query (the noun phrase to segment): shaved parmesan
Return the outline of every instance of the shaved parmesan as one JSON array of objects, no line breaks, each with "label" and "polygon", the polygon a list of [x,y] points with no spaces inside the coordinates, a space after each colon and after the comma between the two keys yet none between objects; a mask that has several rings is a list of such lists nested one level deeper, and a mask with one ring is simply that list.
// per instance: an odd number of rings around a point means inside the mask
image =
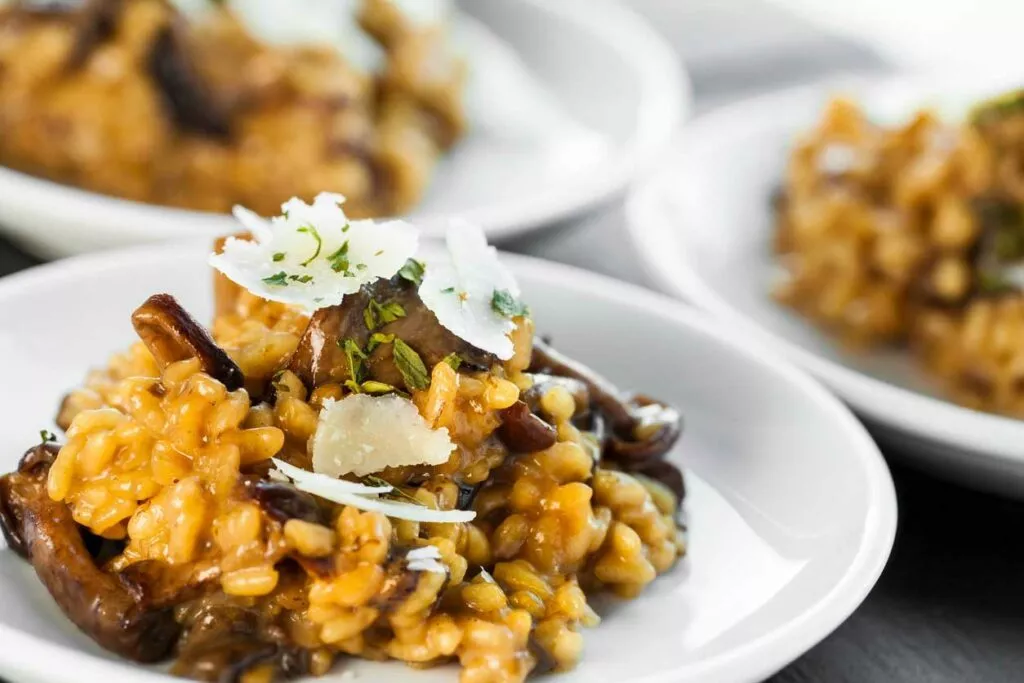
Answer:
[{"label": "shaved parmesan", "polygon": [[421,505],[339,492],[325,488],[319,479],[315,481],[309,480],[295,483],[296,487],[307,492],[343,505],[351,506],[361,510],[381,513],[388,517],[428,523],[451,523],[472,521],[477,514],[473,511],[451,510],[436,510]]},{"label": "shaved parmesan", "polygon": [[426,545],[409,551],[406,555],[407,565],[409,569],[416,571],[423,571],[443,574],[447,572],[446,567],[440,562],[441,558],[440,550],[435,545]]},{"label": "shaved parmesan", "polygon": [[391,467],[409,465],[437,465],[445,463],[455,447],[446,429],[432,429],[411,401],[396,395],[373,396],[366,394],[352,394],[339,401],[325,402],[312,443],[313,471],[335,477],[350,474],[364,476]]},{"label": "shaved parmesan", "polygon": [[343,297],[378,279],[392,277],[417,250],[419,234],[412,226],[402,221],[375,222],[371,220],[349,221],[341,206],[345,198],[338,194],[320,193],[310,206],[296,197],[282,205],[283,215],[268,221],[241,207],[235,207],[234,215],[253,235],[253,240],[228,238],[222,252],[211,256],[210,265],[241,286],[264,299],[297,305],[309,312],[341,303]]},{"label": "shaved parmesan", "polygon": [[418,292],[425,305],[434,313],[441,325],[463,340],[504,360],[511,358],[514,351],[509,334],[516,328],[507,306],[495,304],[513,301],[520,296],[519,286],[510,271],[500,263],[496,249],[488,245],[482,229],[477,226],[454,220],[445,235],[449,260],[433,260],[429,263]]},{"label": "shaved parmesan", "polygon": [[368,486],[354,482],[334,478],[302,469],[275,458],[273,461],[278,470],[271,470],[271,473],[278,472],[294,480],[296,484],[312,482],[324,490],[330,489],[349,494],[360,495],[376,495],[393,491],[393,486]]}]

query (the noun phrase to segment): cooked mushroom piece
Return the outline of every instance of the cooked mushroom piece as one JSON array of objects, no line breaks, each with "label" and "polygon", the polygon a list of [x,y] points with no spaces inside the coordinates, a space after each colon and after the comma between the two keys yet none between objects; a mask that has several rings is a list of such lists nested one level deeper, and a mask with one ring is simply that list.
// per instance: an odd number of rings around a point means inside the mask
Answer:
[{"label": "cooked mushroom piece", "polygon": [[[374,332],[401,339],[420,355],[425,365],[430,368],[452,353],[459,354],[464,368],[484,370],[496,362],[496,357],[465,342],[443,327],[419,297],[415,285],[399,276],[387,280],[379,280],[353,295],[347,296],[341,304],[319,310],[314,314],[290,364],[290,369],[298,375],[309,388],[328,383],[341,383],[353,379],[349,360],[342,343],[349,339],[362,350]],[[391,343],[380,343],[362,363],[366,378],[398,387],[404,387],[404,379],[396,364]],[[367,314],[368,307],[386,306],[395,305],[391,309],[397,318],[386,323],[374,312]],[[372,331],[366,323],[376,315],[378,325]]]},{"label": "cooked mushroom piece", "polygon": [[189,53],[187,43],[179,25],[172,23],[158,31],[151,46],[147,65],[153,80],[158,86],[169,116],[182,129],[217,138],[227,138],[230,134],[230,114],[227,107],[214,96],[213,92],[204,82]]},{"label": "cooked mushroom piece", "polygon": [[682,474],[676,466],[663,460],[678,440],[682,431],[682,417],[677,410],[649,397],[638,395],[627,398],[609,381],[589,368],[559,353],[542,340],[535,340],[531,370],[537,372],[545,372],[558,377],[568,377],[582,382],[586,387],[596,415],[608,423],[609,433],[605,436],[602,456],[628,472],[642,473],[665,484],[679,496],[677,502],[681,503],[683,491]]},{"label": "cooked mushroom piece", "polygon": [[50,498],[46,489],[46,479],[57,448],[41,444],[27,453],[17,471],[0,478],[0,507],[3,511],[4,532],[14,548],[22,552],[31,563],[40,579],[64,613],[74,624],[103,647],[122,656],[141,662],[158,661],[168,655],[180,632],[170,607],[151,604],[134,594],[113,575],[99,569],[84,544],[82,535],[67,506]]},{"label": "cooked mushroom piece", "polygon": [[519,401],[501,412],[502,423],[499,433],[501,440],[512,452],[521,453],[531,453],[549,448],[554,445],[557,440],[557,430],[531,411],[527,403],[523,401]]},{"label": "cooked mushroom piece", "polygon": [[216,344],[205,329],[191,317],[170,294],[158,294],[152,296],[132,314],[132,323],[136,332],[161,366],[193,357],[199,358],[204,372],[222,382],[228,390],[233,391],[242,387],[244,383],[243,373],[230,357]]}]

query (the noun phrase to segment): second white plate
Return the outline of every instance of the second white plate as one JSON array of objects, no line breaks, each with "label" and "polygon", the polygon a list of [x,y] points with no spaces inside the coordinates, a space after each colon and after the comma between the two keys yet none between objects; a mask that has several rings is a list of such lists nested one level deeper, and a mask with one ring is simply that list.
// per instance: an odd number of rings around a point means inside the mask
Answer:
[{"label": "second white plate", "polygon": [[[460,7],[468,19],[457,22],[452,39],[467,56],[472,69],[467,96],[472,131],[438,167],[426,198],[414,213],[418,225],[429,233],[441,235],[454,214],[481,225],[492,241],[557,222],[623,192],[636,173],[647,166],[673,135],[689,107],[687,78],[676,53],[640,16],[613,0],[462,0]],[[55,257],[132,244],[222,234],[235,229],[230,216],[167,208],[114,198],[50,182],[0,167],[0,230],[39,256]]]},{"label": "second white plate", "polygon": [[793,138],[819,118],[829,95],[843,93],[857,98],[876,119],[898,118],[921,106],[932,106],[953,116],[963,111],[965,105],[1003,85],[998,81],[927,80],[923,79],[860,79],[796,89],[731,105],[694,121],[662,170],[631,195],[627,209],[629,232],[659,285],[734,325],[740,332],[771,344],[827,384],[865,420],[879,438],[894,446],[890,452],[963,483],[1024,498],[1024,422],[964,408],[947,401],[906,354],[898,351],[849,352],[792,311],[775,303],[769,294],[775,266],[770,240],[774,229],[769,197],[780,181]]}]

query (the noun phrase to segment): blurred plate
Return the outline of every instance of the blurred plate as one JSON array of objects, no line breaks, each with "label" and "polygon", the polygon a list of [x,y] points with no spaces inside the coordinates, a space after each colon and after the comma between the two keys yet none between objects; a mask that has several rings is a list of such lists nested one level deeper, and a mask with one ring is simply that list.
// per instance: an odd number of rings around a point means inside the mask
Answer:
[{"label": "blurred plate", "polygon": [[[891,548],[897,521],[893,483],[876,447],[848,410],[806,375],[749,342],[732,337],[711,322],[664,296],[565,266],[521,257],[503,256],[521,284],[541,332],[552,335],[559,347],[626,387],[639,389],[679,407],[687,425],[674,459],[686,468],[690,556],[631,601],[594,600],[604,622],[584,631],[585,653],[577,669],[545,680],[561,683],[746,683],[765,678],[825,637],[853,611],[877,580]],[[24,448],[38,441],[38,430],[49,425],[63,391],[80,382],[86,371],[131,341],[130,311],[153,292],[171,292],[201,321],[212,315],[211,276],[206,264],[207,244],[139,248],[65,260],[0,281],[0,347],[8,361],[0,404],[0,472],[12,469]],[[29,566],[0,544],[0,676],[23,683],[65,683],[73,671],[75,680],[114,683],[182,683],[103,652],[60,614]],[[342,669],[374,683],[456,683],[457,670],[450,666],[417,671],[400,664],[347,659]],[[323,681],[352,680],[339,668]]]},{"label": "blurred plate", "polygon": [[854,3],[834,2],[827,0],[770,0],[821,27],[866,44],[899,66],[905,68],[979,69],[985,72],[1015,70],[1024,54],[1021,44],[1019,27],[1024,23],[1024,4],[1005,0],[861,0]]},{"label": "blurred plate", "polygon": [[774,302],[769,293],[776,266],[770,243],[775,228],[768,198],[781,179],[793,137],[817,121],[830,94],[851,94],[876,119],[896,121],[924,104],[956,117],[972,102],[1009,84],[985,79],[939,81],[922,77],[885,80],[855,79],[787,91],[734,104],[695,120],[660,171],[635,191],[627,202],[628,229],[651,273],[662,286],[734,326],[737,332],[769,343],[823,381],[865,419],[876,435],[897,447],[891,452],[964,483],[1024,498],[1024,421],[979,412],[947,402],[941,392],[904,351],[850,352],[793,311]]},{"label": "blurred plate", "polygon": [[[450,215],[460,215],[483,226],[492,241],[549,225],[616,196],[662,149],[683,119],[689,105],[688,83],[677,54],[640,16],[611,0],[464,0],[459,4],[465,18],[455,24],[455,46],[467,54],[473,69],[468,100],[472,131],[438,167],[426,199],[413,214],[423,229],[440,236]],[[231,230],[232,220],[222,215],[165,208],[100,195],[0,168],[0,230],[29,250],[48,258],[125,245],[202,235],[211,236]]]}]

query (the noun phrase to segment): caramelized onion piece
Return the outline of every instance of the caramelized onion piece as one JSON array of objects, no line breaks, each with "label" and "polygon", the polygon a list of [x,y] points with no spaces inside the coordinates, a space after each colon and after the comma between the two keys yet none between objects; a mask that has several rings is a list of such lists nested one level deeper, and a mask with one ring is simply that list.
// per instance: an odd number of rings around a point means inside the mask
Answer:
[{"label": "caramelized onion piece", "polygon": [[161,366],[193,357],[199,358],[204,372],[222,382],[230,392],[243,387],[244,377],[240,369],[221,348],[217,346],[207,331],[192,318],[170,294],[158,294],[152,296],[132,314],[134,329]]},{"label": "caramelized onion piece", "polygon": [[557,430],[531,411],[526,402],[521,400],[501,412],[502,424],[499,430],[499,435],[502,441],[512,452],[523,453],[530,453],[547,449],[554,445],[557,440]]},{"label": "caramelized onion piece", "polygon": [[74,624],[103,647],[121,656],[141,662],[156,662],[168,655],[178,636],[179,628],[169,607],[151,604],[135,595],[112,574],[99,570],[84,544],[82,535],[65,504],[51,500],[45,487],[49,466],[56,454],[56,446],[42,445],[30,450],[23,459],[18,471],[0,478],[0,507],[3,511],[4,532],[13,547],[29,559],[40,579],[63,612]]},{"label": "caramelized onion piece", "polygon": [[328,524],[327,516],[314,497],[310,494],[300,490],[290,483],[259,480],[252,485],[249,494],[269,516],[279,522],[284,523],[291,519],[297,519],[311,523]]}]

